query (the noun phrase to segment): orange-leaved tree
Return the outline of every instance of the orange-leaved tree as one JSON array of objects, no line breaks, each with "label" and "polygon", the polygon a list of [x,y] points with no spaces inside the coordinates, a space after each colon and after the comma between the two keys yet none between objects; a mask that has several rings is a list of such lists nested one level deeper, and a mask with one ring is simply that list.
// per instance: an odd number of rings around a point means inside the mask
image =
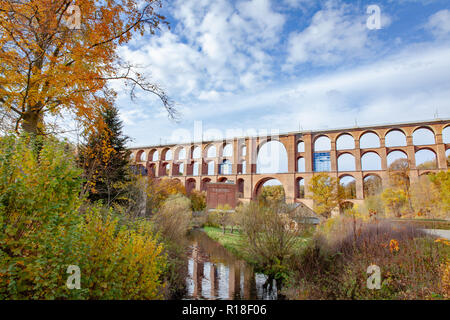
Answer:
[{"label": "orange-leaved tree", "polygon": [[136,32],[143,34],[146,30],[153,34],[165,20],[156,11],[161,5],[160,0],[106,0],[102,1],[90,0],[26,0],[20,1],[0,0],[0,110],[13,114],[16,132],[20,129],[32,134],[45,134],[44,119],[46,115],[60,115],[67,111],[88,126],[100,125],[92,122],[96,111],[103,106],[111,104],[115,97],[115,91],[108,87],[108,82],[114,80],[123,80],[133,99],[136,88],[156,94],[169,112],[169,116],[174,116],[175,109],[164,91],[137,71],[136,67],[120,58],[117,52],[118,46],[126,44]]}]

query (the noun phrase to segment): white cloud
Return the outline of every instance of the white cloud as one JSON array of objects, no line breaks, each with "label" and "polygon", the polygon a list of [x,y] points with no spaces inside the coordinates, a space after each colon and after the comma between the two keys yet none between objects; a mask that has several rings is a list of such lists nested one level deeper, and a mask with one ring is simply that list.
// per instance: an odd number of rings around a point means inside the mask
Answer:
[{"label": "white cloud", "polygon": [[427,28],[435,37],[440,38],[444,38],[450,36],[450,10],[441,10],[430,17],[426,26],[426,30]]},{"label": "white cloud", "polygon": [[344,59],[359,56],[366,52],[366,48],[368,44],[368,30],[365,24],[365,17],[361,16],[357,16],[351,13],[351,7],[340,2],[327,1],[323,9],[315,13],[309,26],[301,32],[292,32],[289,37],[287,67],[292,67],[293,65],[310,62],[315,65],[333,65],[340,62]]}]

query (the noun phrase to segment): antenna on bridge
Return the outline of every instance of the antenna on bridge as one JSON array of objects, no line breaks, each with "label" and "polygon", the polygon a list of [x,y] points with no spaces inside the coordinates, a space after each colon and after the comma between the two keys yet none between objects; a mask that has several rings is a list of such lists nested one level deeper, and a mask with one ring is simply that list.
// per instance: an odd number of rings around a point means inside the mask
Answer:
[{"label": "antenna on bridge", "polygon": [[353,119],[355,120],[355,127],[358,127],[357,118]]},{"label": "antenna on bridge", "polygon": [[436,119],[439,119],[439,116],[438,109],[437,107],[434,115],[435,120]]}]

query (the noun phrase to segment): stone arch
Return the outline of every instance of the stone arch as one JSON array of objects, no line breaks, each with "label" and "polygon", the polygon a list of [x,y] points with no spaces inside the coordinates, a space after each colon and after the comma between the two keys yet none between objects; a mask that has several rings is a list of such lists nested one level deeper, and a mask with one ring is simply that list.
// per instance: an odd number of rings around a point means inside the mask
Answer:
[{"label": "stone arch", "polygon": [[240,148],[240,155],[241,157],[245,157],[247,153],[247,148],[245,144],[243,145],[241,145]]},{"label": "stone arch", "polygon": [[413,144],[417,146],[422,145],[431,145],[435,144],[436,140],[435,139],[435,134],[434,130],[430,127],[426,126],[423,126],[419,127],[414,130],[412,135],[413,139]]},{"label": "stone arch", "polygon": [[442,135],[442,139],[444,144],[450,144],[450,125],[447,125],[447,126],[443,128]]},{"label": "stone arch", "polygon": [[226,159],[224,159],[220,164],[219,170],[219,174],[226,175],[231,175],[232,173],[232,163],[230,160]]},{"label": "stone arch", "polygon": [[141,162],[146,161],[145,153],[144,150],[139,150],[136,154],[136,160],[137,162]]},{"label": "stone arch", "polygon": [[337,165],[338,171],[355,171],[356,169],[355,158],[353,154],[349,153],[344,153],[340,155],[337,160]]},{"label": "stone arch", "polygon": [[195,190],[196,186],[196,180],[192,178],[186,180],[186,184],[185,189],[186,189],[186,193],[189,194],[194,190]]},{"label": "stone arch", "polygon": [[185,171],[185,166],[184,162],[181,162],[177,164],[177,173],[181,175],[183,175]]},{"label": "stone arch", "polygon": [[232,143],[225,143],[223,144],[222,153],[222,157],[227,158],[231,158],[233,155],[233,147]]},{"label": "stone arch", "polygon": [[361,157],[361,165],[362,171],[382,170],[381,169],[381,158],[379,154],[377,152],[373,151],[369,151],[364,153]]},{"label": "stone arch", "polygon": [[209,176],[215,175],[215,161],[213,160],[207,162],[207,175],[211,175]]},{"label": "stone arch", "polygon": [[211,182],[211,179],[209,178],[203,178],[201,182],[201,191],[205,191],[206,193],[207,189],[207,184]]},{"label": "stone arch", "polygon": [[320,135],[314,139],[314,152],[323,151],[330,151],[331,149],[331,139],[326,135]]},{"label": "stone arch", "polygon": [[217,156],[217,149],[215,145],[214,144],[210,144],[206,146],[204,150],[204,154],[203,157],[206,158],[216,158]]},{"label": "stone arch", "polygon": [[348,174],[344,174],[339,177],[339,182],[344,192],[344,199],[355,199],[357,198],[356,189],[356,180],[353,176]]},{"label": "stone arch", "polygon": [[155,162],[159,160],[159,153],[157,149],[152,149],[149,153],[148,159],[151,161]]},{"label": "stone arch", "polygon": [[382,180],[380,176],[376,174],[368,174],[364,176],[363,181],[363,188],[364,198],[381,193],[383,187],[382,184]]},{"label": "stone arch", "polygon": [[179,147],[175,149],[174,160],[186,160],[186,151],[185,147],[179,146],[181,147]]},{"label": "stone arch", "polygon": [[202,156],[201,147],[197,145],[192,145],[190,149],[190,158],[193,159],[200,159]]},{"label": "stone arch", "polygon": [[385,135],[385,146],[388,147],[394,147],[407,146],[406,134],[403,130],[398,128],[396,128],[389,130]]},{"label": "stone arch", "polygon": [[148,166],[148,175],[151,177],[156,177],[156,164],[154,163],[150,163]]},{"label": "stone arch", "polygon": [[366,131],[365,131],[360,135],[359,139],[360,143],[360,149],[379,148],[380,146],[380,138],[376,131],[370,130]]},{"label": "stone arch", "polygon": [[172,160],[172,153],[171,149],[167,147],[168,148],[164,148],[161,153],[161,160],[164,161],[168,161]]},{"label": "stone arch", "polygon": [[306,192],[305,187],[305,179],[301,177],[298,177],[296,180],[296,186],[295,184],[296,190],[296,198],[300,199],[304,199],[305,197]]},{"label": "stone arch", "polygon": [[354,138],[352,134],[346,132],[339,135],[336,140],[336,149],[339,150],[344,150],[355,149],[355,142]]},{"label": "stone arch", "polygon": [[238,196],[239,198],[243,198],[244,197],[245,183],[244,179],[240,178],[240,180],[239,178],[237,182]]},{"label": "stone arch", "polygon": [[387,165],[388,167],[392,165],[392,163],[393,163],[399,159],[404,159],[408,160],[408,156],[407,155],[404,151],[400,150],[393,150],[387,154]]},{"label": "stone arch", "polygon": [[220,177],[218,180],[218,182],[222,182],[223,183],[228,181],[229,180],[225,177]]},{"label": "stone arch", "polygon": [[200,175],[200,163],[196,161],[192,163],[192,175],[194,176],[196,176]]},{"label": "stone arch", "polygon": [[285,192],[287,192],[286,191],[282,183],[277,178],[271,177],[263,177],[256,183],[254,188],[253,193],[252,199],[256,200],[261,192],[263,185],[272,180],[273,180],[279,183],[276,185],[281,185],[283,188]]},{"label": "stone arch", "polygon": [[306,166],[305,168],[306,163],[305,162],[305,158],[303,157],[299,157],[297,160],[297,172],[298,172],[302,173],[306,171]]},{"label": "stone arch", "polygon": [[262,143],[258,145],[257,155],[256,172],[259,173],[284,173],[288,172],[288,154],[286,148],[283,143],[277,140],[267,140]]},{"label": "stone arch", "polygon": [[166,162],[165,162],[161,164],[160,169],[160,176],[168,176],[170,173],[170,163]]},{"label": "stone arch", "polygon": [[297,143],[297,151],[298,153],[302,153],[305,152],[305,144],[303,140],[299,140]]},{"label": "stone arch", "polygon": [[437,156],[434,150],[429,148],[423,148],[415,152],[416,168],[419,169],[436,169],[437,167]]}]

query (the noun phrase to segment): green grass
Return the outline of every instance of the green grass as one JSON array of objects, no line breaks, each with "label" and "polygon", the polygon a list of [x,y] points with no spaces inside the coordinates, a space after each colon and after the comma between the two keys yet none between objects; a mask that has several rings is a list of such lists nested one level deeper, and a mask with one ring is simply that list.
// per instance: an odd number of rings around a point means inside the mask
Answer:
[{"label": "green grass", "polygon": [[418,226],[418,227],[428,229],[437,229],[450,230],[450,221],[449,221],[438,219],[432,220],[434,219],[421,219],[418,218],[414,219],[392,219],[393,222],[402,223],[411,223]]},{"label": "green grass", "polygon": [[234,255],[239,258],[246,259],[242,253],[242,249],[245,242],[243,237],[241,233],[235,229],[232,234],[228,228],[224,235],[221,228],[217,228],[208,226],[204,228],[205,233],[212,239],[218,242],[229,251]]}]

